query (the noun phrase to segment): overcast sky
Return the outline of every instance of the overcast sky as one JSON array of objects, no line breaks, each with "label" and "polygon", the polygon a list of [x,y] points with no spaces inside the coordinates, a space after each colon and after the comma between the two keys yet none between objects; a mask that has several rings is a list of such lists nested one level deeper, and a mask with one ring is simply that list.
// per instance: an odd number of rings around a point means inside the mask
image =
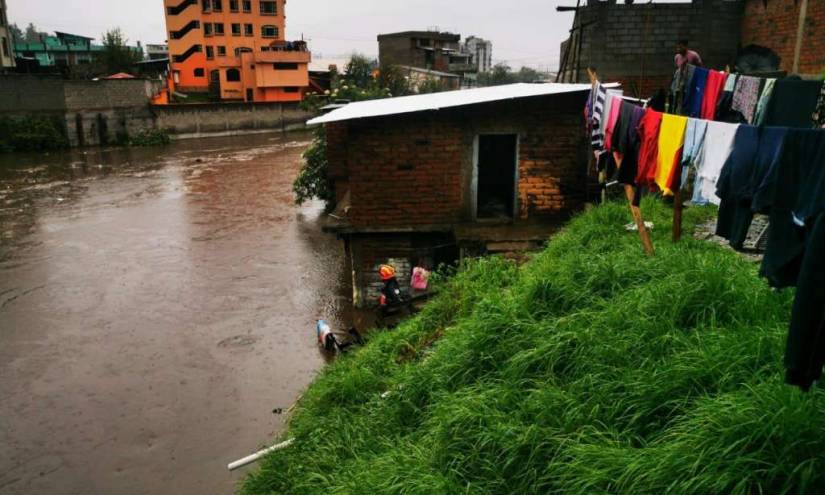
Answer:
[{"label": "overcast sky", "polygon": [[[310,40],[312,51],[325,58],[341,57],[356,51],[370,55],[377,55],[377,38],[378,33],[428,28],[434,26],[466,36],[475,35],[492,40],[495,61],[505,61],[515,68],[525,65],[537,68],[556,67],[559,59],[559,45],[572,25],[572,14],[555,12],[556,5],[575,5],[575,0],[416,0],[287,0],[287,38],[298,39],[303,35]],[[97,37],[108,28],[120,26],[131,42],[156,43],[166,41],[162,0],[7,0],[9,21],[23,28],[31,21],[42,31],[56,30]]]}]

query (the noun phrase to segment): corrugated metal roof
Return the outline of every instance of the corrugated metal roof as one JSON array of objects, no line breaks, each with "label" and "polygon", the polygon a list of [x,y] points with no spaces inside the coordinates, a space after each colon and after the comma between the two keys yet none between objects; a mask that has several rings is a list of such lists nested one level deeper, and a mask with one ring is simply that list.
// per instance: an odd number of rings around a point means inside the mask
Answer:
[{"label": "corrugated metal roof", "polygon": [[[436,111],[441,109],[522,98],[588,91],[592,88],[589,84],[560,84],[556,83],[538,84],[519,83],[509,85],[399,97],[352,103],[328,114],[311,119],[307,124],[312,125],[343,121],[426,111]],[[617,83],[605,85],[611,87],[618,87]]]}]

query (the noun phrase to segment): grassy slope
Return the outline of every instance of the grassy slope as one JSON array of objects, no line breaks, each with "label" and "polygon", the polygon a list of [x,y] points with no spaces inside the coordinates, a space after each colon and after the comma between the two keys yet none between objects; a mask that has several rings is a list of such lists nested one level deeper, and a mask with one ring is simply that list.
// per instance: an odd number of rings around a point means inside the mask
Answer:
[{"label": "grassy slope", "polygon": [[[655,223],[656,258],[643,258],[637,236],[622,230],[629,217],[625,204],[606,205],[579,217],[541,254],[520,269],[499,258],[469,264],[420,315],[397,330],[376,335],[367,347],[329,367],[303,397],[287,435],[297,438],[296,446],[271,456],[243,484],[241,493],[566,493],[823,493],[825,489],[825,408],[821,391],[806,396],[782,383],[782,355],[793,293],[773,293],[757,275],[757,267],[714,244],[687,239],[676,246],[669,241],[669,209],[657,201],[646,201],[642,208]],[[687,231],[713,212],[695,209],[686,211]]]}]

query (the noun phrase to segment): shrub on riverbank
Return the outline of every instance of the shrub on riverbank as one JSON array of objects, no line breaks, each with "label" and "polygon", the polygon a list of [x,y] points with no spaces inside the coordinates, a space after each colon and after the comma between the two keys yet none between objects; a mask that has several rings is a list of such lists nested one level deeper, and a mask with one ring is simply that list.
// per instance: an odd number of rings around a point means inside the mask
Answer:
[{"label": "shrub on riverbank", "polygon": [[0,117],[0,152],[23,151],[47,151],[63,149],[69,146],[68,140],[64,134],[60,118],[40,115],[33,115],[25,117]]},{"label": "shrub on riverbank", "polygon": [[[677,245],[669,241],[670,209],[655,200],[642,203],[649,220],[655,221],[656,258],[643,257],[637,235],[623,231],[630,218],[625,204],[610,204],[577,217],[538,257],[520,267],[497,257],[470,263],[442,286],[440,294],[419,316],[394,331],[376,334],[367,346],[331,365],[305,393],[284,436],[296,438],[295,446],[269,456],[245,481],[240,492],[247,495],[270,493],[547,493],[580,494],[603,493],[820,493],[825,491],[825,400],[820,390],[807,395],[783,384],[782,358],[793,292],[774,293],[757,275],[757,266],[716,245],[687,238]],[[705,209],[686,210],[686,231],[713,213]]]}]

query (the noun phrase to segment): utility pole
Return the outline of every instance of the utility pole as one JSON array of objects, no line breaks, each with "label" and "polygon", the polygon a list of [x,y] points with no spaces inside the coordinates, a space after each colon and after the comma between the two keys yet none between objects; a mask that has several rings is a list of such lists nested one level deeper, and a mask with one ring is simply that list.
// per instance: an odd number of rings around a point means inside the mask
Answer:
[{"label": "utility pole", "polygon": [[808,0],[801,0],[799,19],[793,65],[792,72],[798,74],[799,72],[800,61],[802,45],[804,39],[806,18],[807,18],[807,12]]}]

